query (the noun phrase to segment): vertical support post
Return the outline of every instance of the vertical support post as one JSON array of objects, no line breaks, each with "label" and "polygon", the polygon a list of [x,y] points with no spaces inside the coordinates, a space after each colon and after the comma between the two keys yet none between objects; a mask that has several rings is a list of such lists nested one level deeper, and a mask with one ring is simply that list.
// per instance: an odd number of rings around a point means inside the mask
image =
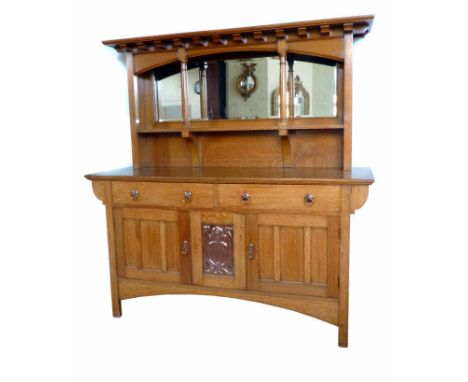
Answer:
[{"label": "vertical support post", "polygon": [[119,294],[118,286],[117,263],[115,245],[114,219],[113,212],[112,203],[111,182],[107,181],[105,185],[105,198],[106,216],[108,236],[108,250],[109,256],[110,278],[111,289],[112,307],[112,313],[114,317],[121,317],[122,313],[121,306],[121,302]]},{"label": "vertical support post", "polygon": [[153,103],[153,123],[155,123],[159,122],[159,102],[158,95],[159,97],[158,90],[158,83],[157,78],[155,74],[154,73],[152,78],[153,82],[153,98],[154,102]]},{"label": "vertical support post", "polygon": [[139,126],[140,130],[149,130],[153,128],[154,124],[155,99],[154,98],[154,78],[153,73],[149,72],[138,76],[137,86],[138,92],[138,114]]},{"label": "vertical support post", "polygon": [[200,68],[200,97],[201,119],[203,120],[207,120],[208,118],[208,105],[207,82],[207,70],[208,66],[207,62],[204,62]]},{"label": "vertical support post", "polygon": [[140,168],[139,157],[139,140],[137,132],[138,127],[139,123],[138,114],[138,108],[137,85],[136,77],[134,73],[133,53],[126,53],[127,77],[128,90],[129,106],[129,110],[131,130],[132,154],[133,168]]},{"label": "vertical support post", "polygon": [[348,347],[348,318],[349,296],[349,249],[350,227],[350,215],[351,193],[351,188],[344,185],[341,189],[341,205],[340,228],[340,246],[339,269],[339,305],[338,314],[339,340],[338,342],[340,347]]},{"label": "vertical support post", "polygon": [[182,122],[185,127],[189,127],[189,115],[188,94],[188,90],[187,67],[187,61],[186,52],[185,48],[178,48],[177,52],[177,56],[180,62],[181,68],[181,88],[182,110]]},{"label": "vertical support post", "polygon": [[277,46],[280,62],[280,81],[279,85],[280,101],[280,125],[286,125],[287,119],[288,119],[287,112],[287,89],[286,66],[286,39],[281,39],[277,41]]},{"label": "vertical support post", "polygon": [[295,93],[294,74],[294,70],[293,68],[294,64],[294,60],[290,58],[287,60],[288,64],[288,84],[289,104],[288,117],[290,118],[294,118],[294,107]]},{"label": "vertical support post", "polygon": [[343,96],[344,100],[343,104],[344,120],[343,155],[343,170],[350,170],[352,166],[352,59],[353,37],[353,25],[352,24],[344,24],[344,68],[343,91]]}]

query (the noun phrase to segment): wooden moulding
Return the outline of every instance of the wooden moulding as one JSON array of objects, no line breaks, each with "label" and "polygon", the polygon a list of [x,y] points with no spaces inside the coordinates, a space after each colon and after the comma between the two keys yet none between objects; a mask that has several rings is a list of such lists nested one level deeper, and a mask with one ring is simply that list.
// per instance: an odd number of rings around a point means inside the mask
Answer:
[{"label": "wooden moulding", "polygon": [[265,293],[247,291],[243,290],[234,290],[215,288],[163,283],[129,279],[120,277],[118,280],[119,293],[120,299],[127,299],[145,296],[168,294],[190,294],[218,296],[242,299],[276,306],[291,310],[316,318],[334,325],[338,325],[338,300],[333,298],[328,298],[286,295],[277,294],[273,295]]},{"label": "wooden moulding", "polygon": [[346,32],[352,33],[353,37],[364,37],[372,29],[373,15],[362,16],[319,20],[267,25],[228,29],[164,35],[121,39],[103,41],[103,44],[110,46],[120,52],[127,52],[135,54],[157,52],[167,52],[174,51],[181,47],[188,48],[195,47],[201,49],[208,49],[218,46],[246,46],[253,44],[273,43],[280,39],[286,38],[291,42],[311,39],[312,40],[340,37]]}]

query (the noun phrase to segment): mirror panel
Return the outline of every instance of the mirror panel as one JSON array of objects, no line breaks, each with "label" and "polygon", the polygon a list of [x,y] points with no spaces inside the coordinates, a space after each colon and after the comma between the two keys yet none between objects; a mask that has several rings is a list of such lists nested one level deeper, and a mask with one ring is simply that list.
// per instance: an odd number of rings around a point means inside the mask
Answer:
[{"label": "mirror panel", "polygon": [[[252,119],[279,118],[280,94],[279,89],[280,72],[278,56],[268,53],[237,53],[196,58],[189,61],[187,73],[189,115],[191,120],[231,119],[248,120]],[[286,72],[287,82],[286,107],[289,118],[337,117],[337,62],[301,55],[290,54],[287,59]],[[182,102],[180,68],[180,63],[176,62],[153,70],[155,81],[155,122],[174,121],[182,121]]]},{"label": "mirror panel", "polygon": [[271,56],[266,57],[218,58],[208,58],[190,62],[189,67],[195,66],[198,71],[198,80],[196,74],[191,75],[192,69],[188,70],[189,76],[189,108],[192,113],[192,119],[244,119],[277,118],[272,112],[273,103],[271,98],[274,90],[279,86],[279,61],[277,57]]},{"label": "mirror panel", "polygon": [[[288,57],[287,72],[287,105],[288,115],[290,118],[331,117],[337,117],[337,67],[336,63],[314,62],[312,58],[296,59],[293,57]],[[289,94],[294,94],[293,99]]]},{"label": "mirror panel", "polygon": [[193,68],[188,70],[187,69],[188,91],[188,101],[189,113],[190,119],[196,120],[201,119],[201,99],[200,95],[201,91],[200,84],[200,68]]},{"label": "mirror panel", "polygon": [[176,63],[159,68],[153,72],[156,81],[155,92],[155,99],[157,111],[157,115],[155,117],[156,122],[171,121],[182,121],[182,102],[181,85],[180,64]]}]

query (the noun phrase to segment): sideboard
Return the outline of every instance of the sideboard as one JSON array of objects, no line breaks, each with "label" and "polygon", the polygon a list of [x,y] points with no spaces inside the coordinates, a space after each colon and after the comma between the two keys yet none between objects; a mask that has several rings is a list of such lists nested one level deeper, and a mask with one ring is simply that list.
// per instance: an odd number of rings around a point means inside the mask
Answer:
[{"label": "sideboard", "polygon": [[343,18],[103,41],[126,56],[133,167],[86,175],[92,182],[94,194],[106,207],[113,316],[122,316],[121,301],[136,297],[163,294],[200,294],[231,297],[270,304],[299,312],[338,326],[339,347],[348,345],[348,296],[350,215],[365,204],[373,177],[369,168],[352,168],[352,51],[354,39],[364,37],[371,29],[373,16]]}]

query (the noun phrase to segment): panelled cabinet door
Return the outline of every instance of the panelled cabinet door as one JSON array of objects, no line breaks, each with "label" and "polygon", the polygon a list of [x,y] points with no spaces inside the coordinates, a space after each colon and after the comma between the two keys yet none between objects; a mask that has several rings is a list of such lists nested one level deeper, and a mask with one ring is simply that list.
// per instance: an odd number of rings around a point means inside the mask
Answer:
[{"label": "panelled cabinet door", "polygon": [[246,218],[246,244],[249,252],[247,257],[248,289],[266,292],[282,293],[329,297],[338,297],[339,241],[339,216],[324,216],[281,214],[249,214]]},{"label": "panelled cabinet door", "polygon": [[193,284],[214,287],[243,289],[246,285],[246,275],[244,249],[244,216],[239,214],[212,212],[191,212],[191,232],[192,250]]},{"label": "panelled cabinet door", "polygon": [[114,219],[116,239],[116,247],[118,276],[123,277],[165,282],[190,283],[190,263],[189,242],[189,220],[188,213],[169,210],[134,208],[114,208]]}]

